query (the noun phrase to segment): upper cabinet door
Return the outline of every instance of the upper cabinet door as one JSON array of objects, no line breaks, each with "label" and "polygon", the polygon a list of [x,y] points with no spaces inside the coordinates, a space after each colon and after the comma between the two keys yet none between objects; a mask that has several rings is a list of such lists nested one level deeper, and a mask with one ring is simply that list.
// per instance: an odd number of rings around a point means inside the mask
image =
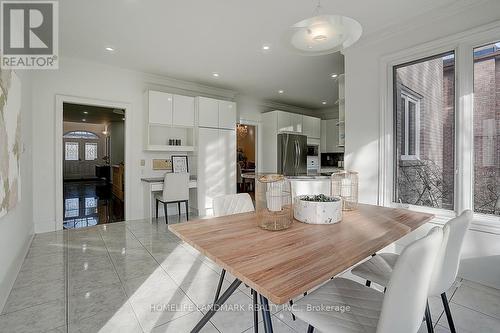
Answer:
[{"label": "upper cabinet door", "polygon": [[198,97],[198,109],[197,107],[198,114],[198,120],[199,126],[204,127],[219,128],[219,101],[214,99],[203,97]]},{"label": "upper cabinet door", "polygon": [[235,129],[236,127],[236,120],[237,116],[236,103],[228,101],[224,101],[222,100],[220,101],[219,102],[219,128],[228,129]]},{"label": "upper cabinet door", "polygon": [[293,132],[302,133],[303,129],[303,122],[302,115],[298,114],[290,113],[292,129]]},{"label": "upper cabinet door", "polygon": [[277,124],[278,122],[278,126],[277,128],[278,132],[293,132],[293,126],[291,122],[291,117],[290,113],[285,112],[281,111],[277,111],[278,115],[278,119]]},{"label": "upper cabinet door", "polygon": [[173,95],[173,118],[172,122],[174,126],[179,126],[194,127],[194,121],[195,117],[194,112],[194,97],[185,96],[177,95]]},{"label": "upper cabinet door", "polygon": [[310,136],[313,138],[320,138],[321,136],[321,119],[319,118],[311,117],[310,122]]},{"label": "upper cabinet door", "polygon": [[149,123],[165,125],[172,125],[172,117],[173,101],[172,94],[162,92],[154,91],[148,91],[148,101]]},{"label": "upper cabinet door", "polygon": [[302,134],[306,135],[308,137],[312,137],[312,117],[304,115],[302,118]]}]

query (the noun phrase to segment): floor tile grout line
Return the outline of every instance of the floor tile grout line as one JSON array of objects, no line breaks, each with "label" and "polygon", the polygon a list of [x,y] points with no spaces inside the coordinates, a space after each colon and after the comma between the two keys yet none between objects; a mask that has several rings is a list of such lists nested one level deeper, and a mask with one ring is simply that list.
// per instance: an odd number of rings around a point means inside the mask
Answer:
[{"label": "floor tile grout line", "polygon": [[[127,228],[132,234],[141,244],[152,257],[158,264],[161,269],[165,272],[173,282],[177,285],[178,289],[182,291],[191,302],[195,305],[196,309],[194,312],[197,311],[203,314],[203,313],[200,308],[196,303],[182,288],[174,279],[162,265],[154,256],[149,250],[133,232],[127,225]],[[210,319],[210,324],[219,332],[221,332],[211,320]],[[168,323],[169,322],[162,324],[163,325]],[[193,256],[196,260],[197,258]],[[182,317],[178,317],[181,318],[184,316],[180,316]],[[177,318],[173,320],[179,319]],[[187,254],[191,255],[190,253]],[[217,272],[214,273],[218,274]],[[180,220],[180,215],[179,218]],[[182,247],[182,242],[181,245]],[[159,326],[154,326],[157,327]]]},{"label": "floor tile grout line", "polygon": [[469,310],[486,316],[490,318],[494,319],[498,321],[500,321],[500,317],[498,317],[488,314],[482,312],[478,310],[474,309],[470,307],[453,301],[450,302],[456,305],[460,306]]},{"label": "floor tile grout line", "polygon": [[122,291],[126,297],[125,303],[129,303],[130,307],[132,310],[139,326],[144,333],[146,332],[146,331],[142,325],[134,308],[129,302],[129,298],[124,287],[124,282],[121,277],[116,268],[115,264],[112,259],[105,241],[99,228],[97,228],[100,237],[103,242],[109,259],[118,278],[120,282],[120,286],[122,290]]},{"label": "floor tile grout line", "polygon": [[[195,302],[182,290],[181,286],[177,284],[177,283],[163,267],[153,255],[149,250],[126,224],[125,225],[126,227],[133,236],[143,247],[158,265],[159,268],[168,276],[177,287],[177,289],[181,290],[188,299],[195,305],[196,309],[195,311],[192,311],[180,316],[180,317],[174,319],[153,327],[153,328],[161,326],[177,319],[179,319],[183,317],[196,311],[199,311],[199,309]],[[214,327],[216,326],[212,324]],[[134,312],[135,314],[135,309]],[[142,323],[141,326],[142,328]]]}]

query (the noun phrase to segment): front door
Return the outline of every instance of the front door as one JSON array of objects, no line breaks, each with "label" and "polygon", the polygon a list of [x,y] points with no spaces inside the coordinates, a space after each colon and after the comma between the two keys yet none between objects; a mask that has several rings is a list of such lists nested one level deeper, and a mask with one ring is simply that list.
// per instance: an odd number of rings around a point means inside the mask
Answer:
[{"label": "front door", "polygon": [[63,142],[64,158],[64,179],[86,179],[95,177],[95,166],[100,164],[99,155],[103,153],[99,151],[99,139],[64,138]]}]

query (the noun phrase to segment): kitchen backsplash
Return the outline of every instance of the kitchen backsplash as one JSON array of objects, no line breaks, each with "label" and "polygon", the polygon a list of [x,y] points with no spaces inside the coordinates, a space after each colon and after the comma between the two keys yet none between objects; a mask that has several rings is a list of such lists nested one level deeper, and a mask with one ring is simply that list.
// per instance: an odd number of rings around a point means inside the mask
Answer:
[{"label": "kitchen backsplash", "polygon": [[321,153],[321,167],[338,167],[338,161],[343,161],[344,159],[344,154],[342,153]]}]

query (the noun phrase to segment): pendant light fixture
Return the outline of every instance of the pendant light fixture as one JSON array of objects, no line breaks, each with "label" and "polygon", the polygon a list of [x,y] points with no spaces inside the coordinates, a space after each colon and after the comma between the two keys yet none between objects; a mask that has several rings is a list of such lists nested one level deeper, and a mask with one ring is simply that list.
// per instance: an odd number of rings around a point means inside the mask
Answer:
[{"label": "pendant light fixture", "polygon": [[349,17],[338,15],[330,15],[324,14],[321,5],[320,0],[318,0],[317,5],[312,17],[303,20],[290,27],[287,33],[287,40],[295,50],[304,55],[321,55],[328,54],[343,50],[356,42],[360,37],[362,33],[362,28],[359,22]]}]

